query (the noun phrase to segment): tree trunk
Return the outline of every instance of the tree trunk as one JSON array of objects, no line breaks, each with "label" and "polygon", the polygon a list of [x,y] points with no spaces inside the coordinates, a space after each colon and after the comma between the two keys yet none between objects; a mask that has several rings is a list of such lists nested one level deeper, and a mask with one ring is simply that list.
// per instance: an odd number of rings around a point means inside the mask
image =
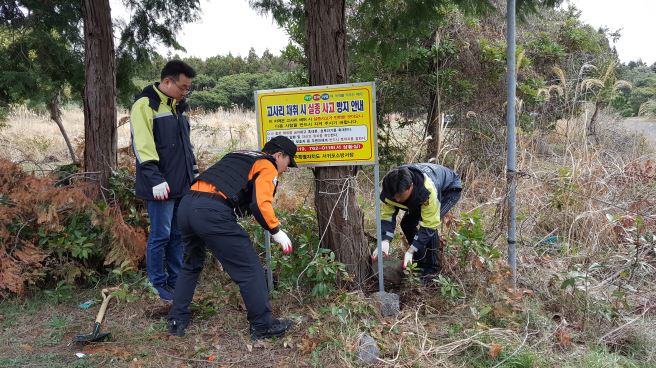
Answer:
[{"label": "tree trunk", "polygon": [[[334,251],[338,260],[346,264],[349,274],[353,276],[355,281],[361,286],[370,274],[368,243],[364,233],[363,214],[356,201],[354,185],[358,166],[340,166],[336,167],[324,167],[314,169],[315,183],[315,203],[320,233],[323,237],[321,245]],[[310,85],[322,85],[347,83],[347,75],[345,17],[345,0],[305,0],[306,44],[305,50],[308,63]]]},{"label": "tree trunk", "polygon": [[439,77],[439,57],[440,35],[439,31],[436,31],[434,35],[435,40],[434,44],[436,51],[436,55],[434,61],[434,65],[436,80],[435,88],[430,90],[429,101],[429,106],[427,115],[426,132],[426,136],[432,135],[432,139],[427,144],[427,161],[433,159],[437,164],[438,157],[441,147],[442,137],[440,136],[441,132],[441,127],[442,121],[440,117],[441,113]]},{"label": "tree trunk", "polygon": [[61,114],[60,104],[61,100],[61,91],[57,90],[50,101],[47,105],[49,110],[51,119],[56,123],[59,128],[65,142],[69,151],[70,156],[73,164],[78,164],[79,162],[76,156],[73,148],[62,121]]},{"label": "tree trunk", "polygon": [[429,98],[431,102],[428,109],[426,128],[426,136],[430,136],[433,138],[427,142],[427,147],[426,160],[427,162],[433,159],[436,163],[440,148],[440,127],[438,95],[436,90],[431,89],[429,93]]},{"label": "tree trunk", "polygon": [[598,100],[595,104],[595,108],[589,123],[587,127],[588,132],[588,135],[595,136],[596,138],[596,125],[598,117],[599,110],[601,109],[601,104]]},{"label": "tree trunk", "polygon": [[108,188],[109,179],[117,161],[116,95],[116,69],[111,16],[109,0],[82,0],[82,15],[84,23],[85,55],[84,119],[85,131],[84,169],[92,186],[91,194],[99,195],[103,188]]}]

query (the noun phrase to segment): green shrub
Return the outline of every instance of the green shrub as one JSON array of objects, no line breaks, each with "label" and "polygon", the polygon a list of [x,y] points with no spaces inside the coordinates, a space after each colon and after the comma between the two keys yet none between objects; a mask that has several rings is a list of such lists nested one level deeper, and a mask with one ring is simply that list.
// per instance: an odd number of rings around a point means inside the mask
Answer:
[{"label": "green shrub", "polygon": [[[323,296],[335,291],[339,280],[348,278],[345,265],[335,259],[335,254],[331,250],[319,247],[318,227],[314,210],[307,207],[303,207],[290,212],[279,210],[275,211],[283,223],[285,231],[292,240],[294,247],[293,253],[288,255],[283,254],[280,248],[275,242],[271,241],[271,251],[272,257],[271,266],[278,283],[277,287],[281,290],[290,290],[298,286],[310,289],[312,297]],[[254,241],[262,252],[264,251],[263,230],[255,221],[244,221],[243,223],[249,233],[253,234]]]},{"label": "green shrub", "polygon": [[144,215],[145,209],[145,202],[136,198],[135,189],[135,176],[126,168],[119,168],[113,172],[109,180],[109,191],[113,197],[113,202],[117,204],[124,213],[125,222],[130,225],[135,226],[146,227],[148,223],[148,218]]},{"label": "green shrub", "polygon": [[487,242],[485,230],[483,226],[480,209],[476,209],[468,213],[461,214],[461,221],[449,243],[454,245],[458,248],[459,263],[462,268],[465,265],[471,252],[476,256],[481,258],[489,269],[493,268],[494,260],[500,258],[500,252],[494,245]]}]

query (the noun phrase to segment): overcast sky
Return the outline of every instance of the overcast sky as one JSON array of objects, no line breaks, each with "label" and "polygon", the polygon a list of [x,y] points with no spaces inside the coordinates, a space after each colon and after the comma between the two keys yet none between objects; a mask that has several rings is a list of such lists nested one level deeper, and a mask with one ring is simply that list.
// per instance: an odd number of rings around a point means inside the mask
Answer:
[{"label": "overcast sky", "polygon": [[639,59],[650,65],[656,61],[656,48],[654,40],[656,36],[656,0],[568,0],[582,11],[581,20],[595,27],[606,26],[612,31],[620,29],[621,37],[615,45],[621,61],[626,62]]},{"label": "overcast sky", "polygon": [[[202,13],[199,21],[184,25],[177,37],[178,42],[187,50],[187,54],[178,52],[181,56],[195,56],[203,58],[231,53],[235,55],[246,56],[252,46],[259,56],[268,48],[271,53],[278,54],[288,43],[288,37],[285,31],[276,26],[271,16],[264,16],[251,9],[247,0],[200,0]],[[126,17],[126,11],[119,0],[110,0],[113,16]],[[167,51],[164,47],[157,50],[165,56]]]},{"label": "overcast sky", "polygon": [[[187,50],[187,54],[180,53],[184,56],[197,56],[203,58],[218,55],[225,55],[230,52],[234,55],[246,56],[252,46],[259,56],[267,48],[275,55],[288,44],[288,36],[285,31],[277,27],[270,16],[259,15],[249,7],[247,0],[201,0],[202,17],[198,22],[185,25],[178,35],[178,40]],[[656,0],[565,0],[575,4],[582,12],[582,20],[596,28],[606,26],[613,31],[621,28],[621,38],[616,44],[620,59],[624,62],[641,59],[648,64],[656,63],[656,48],[654,40],[656,36]],[[119,0],[110,0],[113,12],[120,16],[126,16]],[[166,50],[162,48],[159,52],[166,55]]]}]

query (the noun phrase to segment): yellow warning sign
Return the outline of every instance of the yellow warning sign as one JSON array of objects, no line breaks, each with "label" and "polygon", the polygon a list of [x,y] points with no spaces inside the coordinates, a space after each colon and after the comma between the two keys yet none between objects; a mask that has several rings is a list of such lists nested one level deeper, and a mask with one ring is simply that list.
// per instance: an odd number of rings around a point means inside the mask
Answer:
[{"label": "yellow warning sign", "polygon": [[352,84],[295,88],[277,90],[259,91],[255,93],[260,148],[273,137],[283,135],[295,142],[298,148],[295,159],[299,166],[323,166],[351,164],[374,164],[376,160],[375,91],[373,82]]}]

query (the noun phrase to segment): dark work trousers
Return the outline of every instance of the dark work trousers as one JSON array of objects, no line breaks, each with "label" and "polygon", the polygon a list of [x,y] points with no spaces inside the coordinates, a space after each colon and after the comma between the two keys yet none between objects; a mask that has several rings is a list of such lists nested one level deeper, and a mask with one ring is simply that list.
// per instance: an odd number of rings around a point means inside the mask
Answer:
[{"label": "dark work trousers", "polygon": [[[438,274],[439,270],[439,261],[438,257],[439,251],[439,235],[437,229],[434,235],[427,246],[424,254],[415,254],[413,258],[422,272],[422,276]],[[401,221],[400,225],[405,237],[409,244],[412,244],[417,231],[418,225],[422,215],[419,211],[414,213],[407,212]],[[442,219],[449,210],[457,203],[461,196],[461,190],[457,189],[448,191],[442,194],[442,200],[440,203],[440,218]]]},{"label": "dark work trousers", "polygon": [[271,309],[268,297],[268,291],[262,266],[259,258],[246,232],[237,222],[233,209],[222,201],[208,194],[191,191],[181,201],[178,211],[179,226],[182,234],[182,241],[185,253],[182,267],[179,273],[172,306],[168,318],[184,322],[188,322],[190,314],[189,308],[204,262],[204,258],[207,248],[218,259],[229,276],[239,287],[247,312],[247,318],[251,325],[257,329],[268,328],[271,323]]},{"label": "dark work trousers", "polygon": [[[436,229],[434,235],[426,246],[425,251],[423,254],[416,253],[413,257],[413,259],[421,270],[421,275],[424,276],[437,274],[439,270],[438,255],[438,247],[439,237]],[[400,225],[405,237],[409,244],[412,244],[415,237],[421,216],[421,212],[406,212],[401,221]]]}]

